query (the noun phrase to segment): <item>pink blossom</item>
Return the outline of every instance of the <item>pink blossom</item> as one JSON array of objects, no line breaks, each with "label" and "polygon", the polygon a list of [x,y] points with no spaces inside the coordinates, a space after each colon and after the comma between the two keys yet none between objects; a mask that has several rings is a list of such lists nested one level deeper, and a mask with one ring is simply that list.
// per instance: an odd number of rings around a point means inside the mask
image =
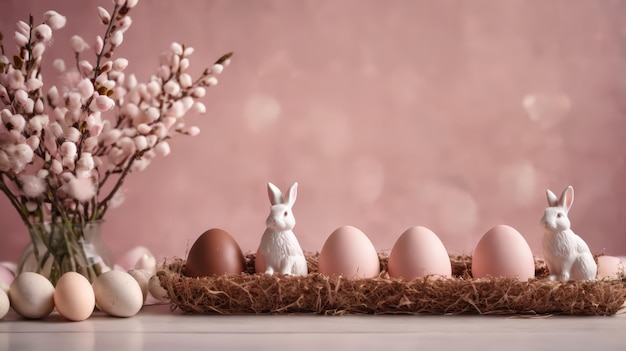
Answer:
[{"label": "pink blossom", "polygon": [[182,45],[176,42],[172,42],[170,46],[170,50],[176,55],[182,55],[183,53]]},{"label": "pink blossom", "polygon": [[111,17],[107,10],[102,7],[98,6],[97,8],[98,12],[98,15],[101,21],[104,25],[108,25],[110,23]]},{"label": "pink blossom", "polygon": [[123,71],[128,65],[128,60],[124,58],[117,58],[113,63],[113,69],[117,71]]},{"label": "pink blossom", "polygon": [[83,176],[87,177],[94,168],[94,162],[92,156],[92,154],[87,152],[83,152],[80,156],[76,163],[76,168],[77,172],[82,173]]},{"label": "pink blossom", "polygon": [[194,108],[197,113],[202,114],[206,113],[206,107],[203,103],[199,102],[197,102],[194,104]]},{"label": "pink blossom", "polygon": [[48,91],[47,97],[52,107],[53,106],[58,106],[60,101],[60,98],[58,90],[56,86],[52,86]]},{"label": "pink blossom", "polygon": [[21,186],[21,190],[23,194],[27,197],[31,198],[35,198],[41,196],[46,190],[46,185],[43,179],[35,175],[28,175],[24,174],[18,176],[18,180]]},{"label": "pink blossom", "polygon": [[186,47],[183,54],[184,56],[188,56],[192,55],[194,51],[195,51],[193,47]]},{"label": "pink blossom", "polygon": [[26,209],[30,212],[34,212],[38,207],[37,202],[33,201],[26,201],[25,204]]},{"label": "pink blossom", "polygon": [[73,157],[63,157],[62,160],[62,164],[65,169],[74,170],[75,166],[75,162]]},{"label": "pink blossom", "polygon": [[190,65],[189,59],[185,58],[184,58],[180,60],[180,64],[179,64],[181,72],[182,71],[184,71],[188,69]]},{"label": "pink blossom", "polygon": [[119,31],[115,31],[117,32],[114,32],[110,39],[111,44],[116,47],[121,45],[123,41],[123,32]]},{"label": "pink blossom", "polygon": [[166,65],[162,65],[158,68],[157,72],[158,76],[162,79],[167,79],[169,76],[171,72],[169,67]]},{"label": "pink blossom", "polygon": [[53,68],[59,72],[60,73],[64,72],[66,68],[65,63],[63,59],[58,58],[53,61]]},{"label": "pink blossom", "polygon": [[52,36],[52,31],[51,27],[46,24],[39,24],[34,30],[34,35],[36,39],[40,41],[45,43],[49,42]]},{"label": "pink blossom", "polygon": [[158,142],[158,138],[156,135],[152,134],[148,135],[147,134],[146,138],[148,145],[149,149],[150,148],[154,147],[157,143]]},{"label": "pink blossom", "polygon": [[24,106],[26,103],[28,99],[28,95],[26,91],[22,89],[18,89],[15,93],[14,96],[15,100],[19,105]]},{"label": "pink blossom", "polygon": [[119,190],[121,191],[116,192],[111,199],[108,204],[110,208],[114,208],[118,207],[124,202],[125,198],[125,196],[124,191],[123,191]]},{"label": "pink blossom", "polygon": [[53,122],[48,125],[48,129],[53,136],[58,139],[59,138],[64,135],[63,129],[62,128],[58,122]]},{"label": "pink blossom", "polygon": [[147,168],[150,163],[150,159],[149,159],[145,157],[140,157],[142,158],[137,159],[134,161],[132,167],[131,165],[131,170],[136,172],[140,172]]},{"label": "pink blossom", "polygon": [[186,88],[190,87],[193,83],[193,81],[190,75],[186,73],[182,73],[179,77],[179,81],[180,85],[183,89]]},{"label": "pink blossom", "polygon": [[83,38],[77,35],[75,35],[71,37],[70,41],[72,48],[75,53],[80,53],[84,51],[85,49],[89,48],[89,45],[85,42]]},{"label": "pink blossom", "polygon": [[170,151],[170,147],[167,141],[162,141],[156,145],[155,150],[158,154],[162,156],[166,156],[169,155]]},{"label": "pink blossom", "polygon": [[30,25],[25,22],[20,20],[20,21],[17,22],[18,31],[26,37],[28,37],[30,32]]},{"label": "pink blossom", "polygon": [[93,183],[89,178],[77,177],[72,177],[67,183],[63,185],[63,190],[69,195],[80,202],[84,202],[88,201],[93,198],[96,194],[96,189]]},{"label": "pink blossom", "polygon": [[139,123],[136,128],[139,133],[144,135],[150,133],[152,129],[150,126],[145,123]]},{"label": "pink blossom", "polygon": [[21,133],[26,125],[26,121],[23,116],[19,114],[14,114],[16,115],[12,115],[9,119],[9,122],[13,127],[14,130],[16,130]]},{"label": "pink blossom", "polygon": [[19,89],[23,87],[24,85],[25,80],[24,76],[21,71],[14,69],[11,65],[8,72],[7,80],[8,78],[9,87],[12,89]]},{"label": "pink blossom", "polygon": [[129,89],[130,90],[135,88],[137,84],[137,80],[135,75],[134,74],[130,74],[126,80],[125,82],[126,84],[127,89]]},{"label": "pink blossom", "polygon": [[48,125],[49,119],[47,115],[39,115],[32,117],[28,122],[28,126],[30,130],[38,134],[39,134],[44,127]]},{"label": "pink blossom", "polygon": [[159,118],[160,114],[160,111],[155,107],[150,107],[145,111],[145,115],[147,122],[147,123],[151,123],[155,121]]},{"label": "pink blossom", "polygon": [[[69,143],[72,144],[77,143],[80,139],[81,135],[80,131],[76,128],[74,127],[70,127],[66,129],[65,134],[65,138],[73,143]],[[64,150],[63,145],[62,146],[62,150]]]},{"label": "pink blossom", "polygon": [[55,159],[54,158],[51,162],[51,164],[49,170],[54,174],[61,174],[63,171],[63,167],[59,160]]},{"label": "pink blossom", "polygon": [[209,86],[216,86],[218,83],[218,81],[216,77],[208,77],[206,80],[206,84]]},{"label": "pink blossom", "polygon": [[40,139],[38,136],[34,135],[31,135],[26,141],[26,142],[30,147],[33,151],[37,149],[38,148],[40,143]]},{"label": "pink blossom", "polygon": [[138,3],[139,0],[127,0],[126,3],[126,5],[129,9],[135,7]]},{"label": "pink blossom", "polygon": [[185,112],[184,106],[181,100],[176,100],[168,110],[168,115],[170,115],[176,118],[179,118],[183,116]]},{"label": "pink blossom", "polygon": [[34,59],[40,58],[43,54],[46,48],[45,44],[41,43],[37,43],[33,48],[32,51],[32,55]]},{"label": "pink blossom", "polygon": [[91,136],[83,140],[83,150],[90,152],[94,151],[98,144],[98,137],[96,136]]},{"label": "pink blossom", "polygon": [[146,90],[152,97],[156,97],[161,92],[161,88],[160,84],[153,80],[146,85]]},{"label": "pink blossom", "polygon": [[118,23],[119,26],[117,30],[123,33],[131,26],[132,22],[132,21],[131,17],[128,16],[124,16]]},{"label": "pink blossom", "polygon": [[40,114],[44,111],[44,107],[43,100],[40,98],[36,100],[34,107],[34,112]]},{"label": "pink blossom", "polygon": [[176,122],[176,118],[172,117],[165,117],[163,120],[163,124],[168,131]]},{"label": "pink blossom", "polygon": [[28,38],[23,34],[20,32],[16,31],[14,37],[15,41],[19,47],[25,47],[28,42]]},{"label": "pink blossom", "polygon": [[166,137],[167,135],[167,130],[163,123],[162,122],[158,122],[160,123],[156,123],[153,127],[153,131],[152,132],[158,139],[162,139]]},{"label": "pink blossom", "polygon": [[82,103],[81,96],[79,92],[69,92],[67,96],[67,103],[66,105],[69,110],[78,110],[82,107]]},{"label": "pink blossom", "polygon": [[221,64],[214,64],[211,69],[211,73],[216,74],[218,75],[222,73],[224,69],[224,66]]},{"label": "pink blossom", "polygon": [[51,10],[46,12],[45,12],[43,16],[44,20],[45,23],[50,26],[53,30],[57,30],[62,28],[65,26],[66,22],[66,18],[55,11]]},{"label": "pink blossom", "polygon": [[197,136],[200,132],[200,131],[199,127],[195,126],[193,126],[189,128],[188,133],[191,136]]},{"label": "pink blossom", "polygon": [[22,172],[28,163],[32,162],[34,154],[30,146],[24,143],[25,144],[14,144],[7,146],[5,150],[10,160],[11,168],[14,172],[18,173]]},{"label": "pink blossom", "polygon": [[41,169],[39,169],[36,174],[38,178],[44,179],[48,177],[49,173],[49,171],[43,168]]},{"label": "pink blossom", "polygon": [[94,99],[95,103],[96,106],[99,111],[106,111],[112,109],[115,105],[115,101],[110,98],[106,96],[101,95]]},{"label": "pink blossom", "polygon": [[60,148],[59,151],[64,157],[72,158],[72,159],[76,157],[77,149],[77,147],[75,143],[70,141],[66,141],[62,143]]},{"label": "pink blossom", "polygon": [[120,113],[124,116],[131,117],[129,118],[134,119],[139,113],[139,109],[136,104],[131,103],[127,103],[123,105],[122,105]]},{"label": "pink blossom", "polygon": [[111,129],[111,130],[104,134],[103,141],[104,145],[107,146],[111,145],[117,142],[120,138],[122,134],[120,130],[118,129]]},{"label": "pink blossom", "polygon": [[43,86],[43,82],[39,79],[34,78],[30,78],[26,83],[25,88],[30,92],[36,90],[42,87]]},{"label": "pink blossom", "polygon": [[206,89],[203,87],[195,87],[191,92],[191,96],[192,96],[195,98],[200,98],[204,97],[206,93]]},{"label": "pink blossom", "polygon": [[143,135],[139,135],[134,138],[135,145],[137,150],[142,151],[140,150],[144,150],[148,147],[148,143],[146,137]]},{"label": "pink blossom", "polygon": [[44,138],[44,146],[48,153],[52,155],[55,155],[57,151],[57,145],[55,137],[51,135],[45,133]]},{"label": "pink blossom", "polygon": [[80,93],[80,97],[83,99],[87,99],[92,96],[94,92],[94,88],[93,84],[89,79],[85,78],[80,81],[77,86],[78,92]]},{"label": "pink blossom", "polygon": [[136,149],[136,145],[134,141],[129,137],[126,136],[119,139],[116,144],[120,149],[122,152],[124,156],[130,156],[135,153]]},{"label": "pink blossom", "polygon": [[84,76],[88,76],[92,74],[93,70],[93,67],[89,61],[85,60],[81,60],[79,63],[79,67],[81,71],[81,72]]}]

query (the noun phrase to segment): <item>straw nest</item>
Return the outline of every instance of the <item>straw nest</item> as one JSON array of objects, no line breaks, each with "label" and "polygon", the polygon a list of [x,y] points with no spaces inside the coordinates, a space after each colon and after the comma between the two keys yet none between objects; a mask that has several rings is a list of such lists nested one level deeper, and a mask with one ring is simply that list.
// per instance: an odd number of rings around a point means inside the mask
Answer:
[{"label": "straw nest", "polygon": [[157,273],[162,286],[167,290],[172,309],[178,309],[190,313],[223,314],[302,313],[330,315],[359,314],[431,314],[446,315],[469,314],[494,315],[537,315],[556,314],[579,315],[614,315],[626,305],[626,277],[588,282],[551,282],[546,280],[547,271],[543,262],[536,260],[536,278],[525,282],[505,278],[471,279],[471,256],[451,256],[453,279],[437,279],[428,277],[407,281],[392,278],[386,273],[387,255],[380,254],[381,273],[378,277],[365,279],[348,279],[341,277],[330,277],[317,273],[317,254],[306,254],[310,274],[300,277],[277,275],[254,274],[254,255],[246,255],[247,272],[237,275],[227,275],[212,277],[190,278],[183,275],[184,260],[176,258],[166,261]]}]

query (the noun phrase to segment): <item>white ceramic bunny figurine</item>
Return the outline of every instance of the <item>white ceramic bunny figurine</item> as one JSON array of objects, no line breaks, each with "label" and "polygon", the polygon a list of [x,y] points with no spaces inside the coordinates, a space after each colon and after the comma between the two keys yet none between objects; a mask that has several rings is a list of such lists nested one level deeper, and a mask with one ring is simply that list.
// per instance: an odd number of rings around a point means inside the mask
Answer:
[{"label": "white ceramic bunny figurine", "polygon": [[265,264],[265,274],[271,274],[276,273],[292,275],[305,275],[308,273],[306,260],[302,250],[296,237],[292,230],[296,222],[292,211],[292,207],[296,200],[298,183],[296,181],[289,189],[285,199],[280,191],[273,183],[268,183],[268,193],[271,204],[270,213],[266,221],[267,228],[264,233],[261,240],[258,251],[261,255]]},{"label": "white ceramic bunny figurine", "polygon": [[591,252],[584,240],[570,229],[571,225],[567,214],[573,203],[574,197],[574,191],[572,186],[568,186],[563,192],[559,200],[551,190],[547,190],[547,199],[550,207],[546,208],[541,222],[546,229],[542,243],[544,259],[549,271],[549,280],[567,281],[571,279],[578,281],[595,280],[597,271],[597,265]]}]

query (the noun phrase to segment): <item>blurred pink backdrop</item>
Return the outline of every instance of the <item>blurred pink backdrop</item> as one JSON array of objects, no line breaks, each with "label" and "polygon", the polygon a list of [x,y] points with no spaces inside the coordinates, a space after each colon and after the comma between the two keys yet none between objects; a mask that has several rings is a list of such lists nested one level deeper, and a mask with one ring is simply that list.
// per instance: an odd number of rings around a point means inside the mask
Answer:
[{"label": "blurred pink backdrop", "polygon": [[[174,138],[171,155],[156,160],[145,172],[131,175],[125,185],[126,203],[108,213],[103,235],[106,242],[117,256],[136,245],[145,245],[158,257],[183,256],[198,235],[209,228],[220,227],[233,235],[245,252],[255,250],[263,232],[269,204],[265,184],[270,180],[285,190],[293,181],[299,181],[295,231],[305,251],[319,251],[331,231],[344,224],[356,225],[367,234],[379,251],[389,250],[406,228],[422,224],[437,233],[450,253],[470,253],[482,235],[496,224],[510,224],[522,233],[536,254],[541,254],[539,220],[546,205],[545,189],[549,187],[559,194],[569,183],[575,187],[575,203],[570,215],[574,230],[586,240],[594,253],[626,254],[625,164],[626,110],[626,1],[439,1],[391,0],[387,1],[143,0],[131,13],[133,24],[116,56],[129,58],[131,71],[143,82],[157,69],[159,53],[175,40],[195,48],[191,71],[198,73],[225,52],[235,51],[233,62],[203,100],[209,109],[205,116],[190,116],[201,129],[200,136]],[[97,21],[96,6],[110,7],[111,0],[83,1],[4,0],[0,6],[0,26],[10,53],[15,22],[33,13],[37,22],[45,10],[54,9],[68,18],[67,26],[55,34],[54,44],[47,52],[47,68],[57,56],[71,62],[70,36],[78,33],[90,42],[105,29]],[[16,260],[28,239],[27,231],[5,197],[0,197],[0,260]],[[54,82],[51,68],[43,73],[48,82]]]}]

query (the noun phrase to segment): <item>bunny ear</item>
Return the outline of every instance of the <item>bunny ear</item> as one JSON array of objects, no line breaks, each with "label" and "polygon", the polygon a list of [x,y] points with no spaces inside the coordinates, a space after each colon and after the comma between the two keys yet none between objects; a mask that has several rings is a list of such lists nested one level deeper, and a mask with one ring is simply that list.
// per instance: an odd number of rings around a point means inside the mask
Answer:
[{"label": "bunny ear", "polygon": [[546,192],[547,199],[549,206],[553,207],[558,205],[558,199],[556,195],[550,190],[548,189]]},{"label": "bunny ear", "polygon": [[568,186],[563,192],[559,200],[559,204],[568,211],[572,207],[574,198],[574,190],[572,186]]},{"label": "bunny ear", "polygon": [[296,182],[294,182],[290,187],[287,195],[286,202],[289,206],[293,206],[294,202],[295,203],[297,195],[297,189],[298,183]]},{"label": "bunny ear", "polygon": [[268,188],[267,188],[270,201],[270,202],[273,205],[285,203],[284,202],[280,189],[270,182],[268,182]]}]

